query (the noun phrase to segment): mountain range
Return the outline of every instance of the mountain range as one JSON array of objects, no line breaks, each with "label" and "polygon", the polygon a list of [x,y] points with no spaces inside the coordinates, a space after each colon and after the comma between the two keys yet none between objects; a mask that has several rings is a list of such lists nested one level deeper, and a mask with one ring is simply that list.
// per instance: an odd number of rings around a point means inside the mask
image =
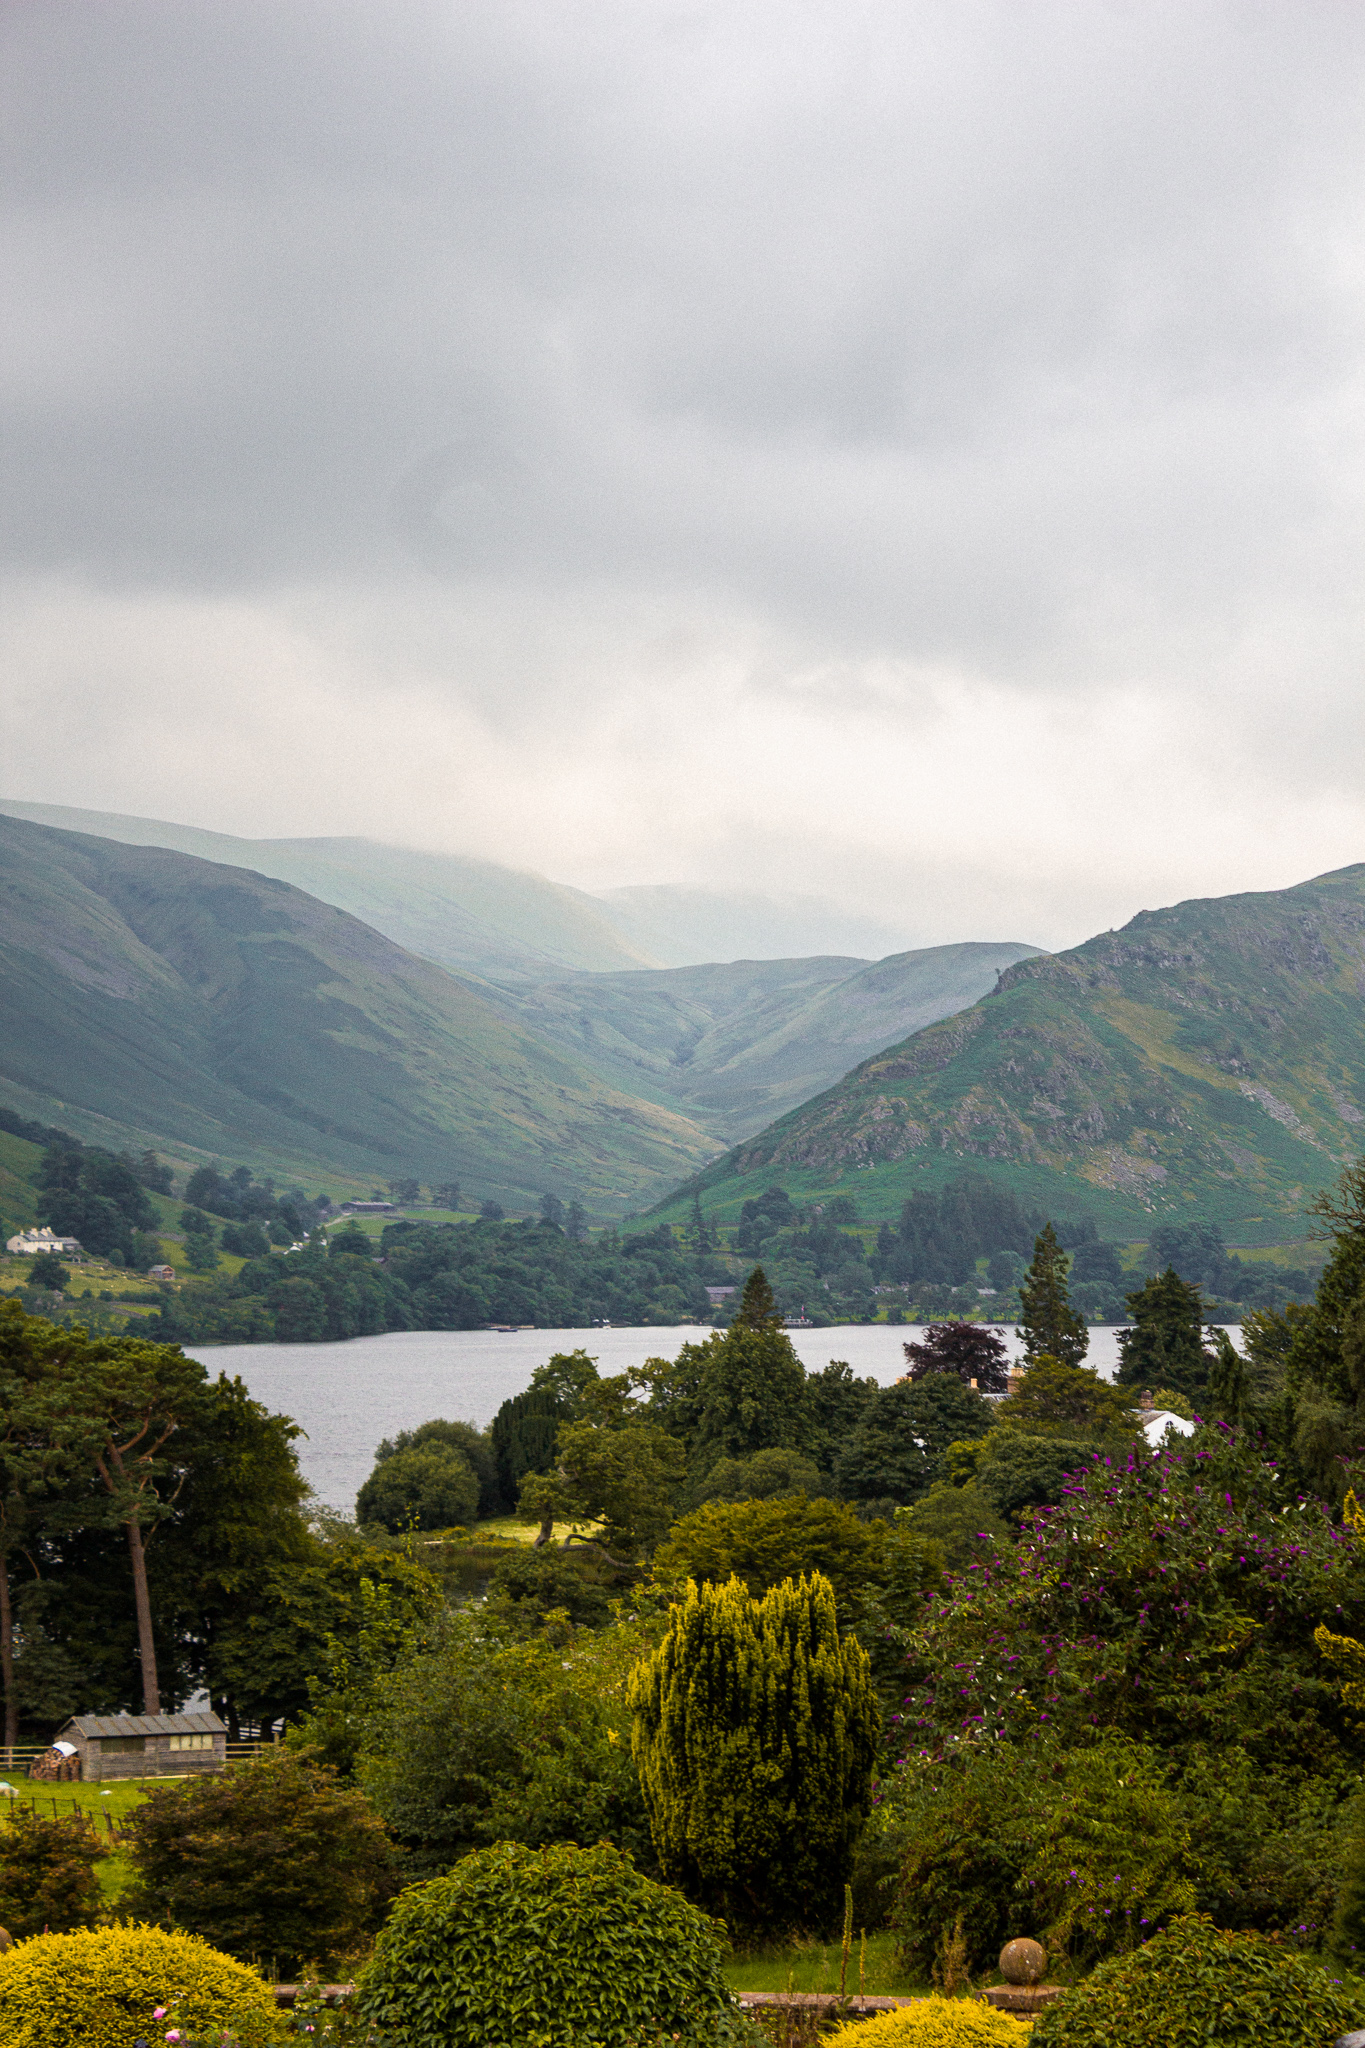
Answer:
[{"label": "mountain range", "polygon": [[595,896],[528,871],[463,856],[427,853],[359,838],[247,839],[172,822],[54,805],[0,799],[0,813],[133,845],[159,846],[273,877],[348,911],[408,949],[455,971],[513,981],[575,970],[593,972],[835,952],[886,955],[901,943],[899,935],[876,921],[810,899],[660,886],[623,887]]},{"label": "mountain range", "polygon": [[867,1057],[840,1081],[731,1149],[659,1211],[682,1214],[696,1188],[710,1213],[725,1217],[774,1181],[805,1200],[854,1193],[867,1216],[888,1215],[918,1189],[936,1189],[967,1171],[982,1172],[1054,1216],[1086,1210],[1115,1235],[1146,1236],[1153,1222],[1188,1217],[1220,1223],[1245,1242],[1275,1242],[1302,1230],[1302,1208],[1365,1142],[1365,863],[1287,889],[1188,902],[1148,913],[1065,952],[1020,960],[977,1002]]},{"label": "mountain range", "polygon": [[[555,949],[610,958],[610,932],[560,904],[555,885],[494,868],[460,899],[421,892],[424,857],[356,842],[283,842],[278,862],[372,905],[391,927],[420,926],[450,952],[503,945],[501,981],[443,967],[320,897],[240,863],[261,844],[226,839],[232,863],[145,843],[60,829],[0,812],[0,1092],[24,1114],[117,1147],[155,1145],[189,1162],[225,1160],[313,1181],[459,1180],[469,1193],[521,1207],[552,1191],[611,1215],[644,1206],[731,1141],[820,1088],[889,1036],[970,1001],[1028,948],[1015,945],[928,949],[875,964],[851,958],[740,963],[528,979]],[[450,863],[439,877],[447,892],[479,865]],[[498,938],[499,901],[516,923],[511,939]],[[506,971],[514,946],[521,973]]]},{"label": "mountain range", "polygon": [[[1216,1221],[1244,1244],[1302,1235],[1304,1203],[1362,1148],[1365,1102],[1365,864],[1284,890],[1192,901],[1154,912],[1053,956],[1018,942],[964,943],[865,959],[846,952],[651,967],[638,924],[611,923],[611,903],[513,869],[346,840],[252,841],[97,813],[101,835],[21,818],[0,804],[0,1096],[24,1114],[117,1147],[153,1145],[188,1163],[226,1161],[356,1193],[394,1177],[460,1181],[468,1194],[525,1209],[543,1192],[579,1197],[596,1214],[682,1215],[696,1192],[719,1221],[775,1181],[802,1200],[854,1193],[865,1218],[892,1216],[909,1195],[979,1171],[1053,1215],[1090,1214],[1111,1236],[1146,1237],[1154,1220]],[[222,858],[157,843],[172,832]]]},{"label": "mountain range", "polygon": [[528,1204],[539,1190],[562,1188],[609,1212],[635,1206],[715,1151],[715,1140],[670,1110],[624,1095],[529,1034],[470,983],[403,949],[353,916],[270,877],[159,848],[139,847],[0,817],[0,1094],[22,1113],[107,1145],[159,1146],[186,1160],[238,1161],[314,1181],[338,1173],[346,1184],[415,1174],[425,1181],[460,1180],[483,1196]]}]

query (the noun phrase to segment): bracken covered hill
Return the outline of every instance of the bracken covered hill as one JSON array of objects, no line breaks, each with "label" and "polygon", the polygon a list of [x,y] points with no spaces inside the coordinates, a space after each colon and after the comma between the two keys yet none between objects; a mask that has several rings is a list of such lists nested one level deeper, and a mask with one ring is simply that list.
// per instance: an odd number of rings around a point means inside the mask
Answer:
[{"label": "bracken covered hill", "polygon": [[1365,1143],[1365,863],[1284,890],[1194,901],[1147,913],[1066,953],[1033,957],[1006,969],[990,996],[866,1060],[835,1086],[708,1167],[697,1183],[719,1215],[774,1179],[808,1198],[824,1191],[860,1193],[864,1215],[888,1214],[917,1187],[936,1186],[970,1168],[985,1171],[1056,1214],[1088,1210],[1115,1228],[1145,1229],[1162,1217],[1198,1215],[1271,1238]]}]

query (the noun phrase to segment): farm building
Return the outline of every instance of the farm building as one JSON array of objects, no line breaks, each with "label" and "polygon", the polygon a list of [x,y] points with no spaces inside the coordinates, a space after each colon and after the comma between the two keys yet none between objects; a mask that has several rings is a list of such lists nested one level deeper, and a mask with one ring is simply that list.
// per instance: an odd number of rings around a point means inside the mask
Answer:
[{"label": "farm building", "polygon": [[60,1731],[53,1746],[70,1744],[80,1760],[81,1778],[94,1782],[130,1777],[190,1775],[222,1770],[226,1763],[227,1726],[212,1711],[169,1715],[91,1715],[72,1718]]}]

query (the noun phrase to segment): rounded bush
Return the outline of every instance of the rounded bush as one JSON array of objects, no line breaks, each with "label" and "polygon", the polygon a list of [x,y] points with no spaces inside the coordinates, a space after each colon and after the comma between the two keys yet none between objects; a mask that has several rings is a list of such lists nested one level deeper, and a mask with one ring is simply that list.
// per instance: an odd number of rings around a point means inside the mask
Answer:
[{"label": "rounded bush", "polygon": [[1223,1932],[1203,1915],[1182,1916],[1141,1948],[1105,1963],[1041,2014],[1033,2030],[1032,2048],[1192,2048],[1327,2048],[1337,2037],[1365,2023],[1365,1996],[1299,1953],[1288,1950],[1261,1934]]},{"label": "rounded bush", "polygon": [[1002,2048],[1003,2043],[1018,2048],[1028,2039],[1028,2026],[972,1998],[952,1999],[934,1996],[866,2021],[853,2022],[837,2028],[828,2039],[847,2048]]},{"label": "rounded bush", "polygon": [[174,2005],[177,2023],[194,2031],[240,2025],[256,2041],[284,2039],[270,1989],[256,1973],[197,1938],[140,1924],[33,1937],[0,1955],[0,2048],[129,2048],[138,2038],[161,2041],[168,2023],[154,2021],[155,2008]]},{"label": "rounded bush", "polygon": [[640,1876],[629,1857],[605,1844],[588,1849],[569,1844],[539,1849],[505,1842],[469,1855],[443,1877],[405,1891],[395,1904],[359,1985],[363,2017],[410,2048],[639,2048],[660,2038],[680,2048],[694,2048],[740,2038],[736,2010],[722,1974],[723,1930],[676,1892]]},{"label": "rounded bush", "polygon": [[468,1459],[458,1448],[435,1442],[421,1447],[401,1450],[380,1462],[362,1487],[357,1500],[357,1517],[363,1522],[376,1522],[396,1534],[412,1527],[423,1531],[468,1525],[476,1515],[479,1499],[479,1480]]}]

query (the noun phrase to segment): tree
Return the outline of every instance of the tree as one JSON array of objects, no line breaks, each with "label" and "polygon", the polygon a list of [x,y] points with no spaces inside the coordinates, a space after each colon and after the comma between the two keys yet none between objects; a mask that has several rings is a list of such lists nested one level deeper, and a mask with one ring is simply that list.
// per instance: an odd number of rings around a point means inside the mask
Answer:
[{"label": "tree", "polygon": [[799,1927],[825,1931],[837,1920],[856,1845],[869,1807],[878,1718],[866,1652],[852,1637],[839,1638],[834,1589],[819,1573],[779,1585],[756,1601],[737,1577],[724,1585],[689,1585],[685,1600],[671,1610],[667,1635],[633,1677],[630,1698],[636,1717],[633,1745],[655,1845],[665,1877],[739,1928],[765,1933]]},{"label": "tree", "polygon": [[415,1178],[405,1177],[389,1181],[388,1185],[389,1197],[396,1204],[403,1206],[417,1205],[420,1201],[421,1191],[419,1182]]},{"label": "tree", "polygon": [[378,1464],[357,1495],[356,1514],[361,1523],[377,1523],[394,1534],[410,1528],[425,1531],[466,1525],[476,1517],[480,1482],[467,1457],[457,1448],[436,1442],[398,1451]]},{"label": "tree", "polygon": [[586,1213],[582,1205],[576,1198],[570,1201],[564,1227],[566,1236],[571,1242],[580,1244],[586,1241],[588,1233]]},{"label": "tree", "polygon": [[11,1812],[0,1834],[0,1923],[15,1942],[48,1932],[63,1933],[94,1924],[101,1908],[101,1892],[95,1864],[110,1852],[102,1846],[83,1814],[48,1820],[22,1805]]},{"label": "tree", "polygon": [[565,1210],[563,1202],[556,1196],[550,1193],[541,1194],[539,1202],[539,1211],[542,1221],[555,1228],[561,1228],[565,1220]]},{"label": "tree", "polygon": [[741,1297],[741,1301],[730,1327],[759,1331],[781,1328],[782,1315],[762,1267],[755,1267],[748,1276]]},{"label": "tree", "polygon": [[478,1515],[486,1519],[500,1511],[497,1468],[489,1430],[479,1430],[473,1423],[435,1418],[412,1429],[399,1432],[394,1439],[381,1441],[375,1452],[376,1465],[405,1450],[444,1446],[461,1452],[476,1474],[479,1482]]},{"label": "tree", "polygon": [[1031,1362],[1014,1393],[1000,1403],[995,1412],[996,1425],[1036,1436],[1113,1441],[1130,1437],[1139,1427],[1138,1417],[1128,1398],[1116,1387],[1101,1379],[1095,1369],[1038,1353]]},{"label": "tree", "polygon": [[1020,1329],[1028,1362],[1044,1353],[1073,1365],[1079,1365],[1089,1347],[1085,1320],[1071,1308],[1067,1286],[1067,1258],[1058,1241],[1054,1227],[1050,1221],[1036,1240],[1032,1262],[1020,1286]]},{"label": "tree", "polygon": [[43,1319],[26,1315],[17,1301],[0,1303],[0,1681],[3,1685],[5,1743],[18,1741],[20,1695],[15,1666],[15,1639],[10,1558],[23,1547],[33,1556],[40,1538],[70,1516],[64,1485],[89,1461],[95,1433],[89,1421],[73,1411],[67,1383],[71,1359],[84,1348],[84,1334],[62,1331]]},{"label": "tree", "polygon": [[1000,1331],[970,1322],[928,1324],[923,1342],[907,1342],[903,1346],[910,1381],[918,1381],[934,1375],[955,1375],[964,1385],[975,1386],[982,1394],[1004,1394],[1008,1379],[1007,1350]]},{"label": "tree", "polygon": [[721,1459],[691,1495],[693,1505],[700,1505],[711,1500],[738,1501],[769,1498],[798,1493],[813,1495],[821,1493],[821,1475],[816,1464],[802,1453],[781,1447],[772,1447],[744,1460]]},{"label": "tree", "polygon": [[[685,1468],[685,1450],[678,1441],[640,1417],[625,1404],[626,1380],[600,1382],[600,1396],[591,1419],[559,1425],[554,1466],[548,1474],[530,1475],[523,1479],[518,1512],[524,1521],[539,1523],[537,1547],[550,1541],[556,1520],[601,1524],[601,1544],[614,1562],[625,1562],[640,1548],[651,1548],[666,1531]],[[583,1539],[571,1531],[564,1544]],[[626,1561],[613,1555],[624,1549]]]},{"label": "tree", "polygon": [[1163,1385],[1193,1396],[1202,1392],[1207,1384],[1210,1360],[1203,1343],[1203,1304],[1199,1286],[1186,1282],[1170,1267],[1163,1274],[1151,1276],[1142,1287],[1125,1297],[1135,1327],[1119,1332],[1121,1359],[1117,1378],[1121,1384],[1154,1388]]},{"label": "tree", "polygon": [[742,1458],[775,1445],[804,1448],[808,1433],[805,1415],[805,1371],[778,1319],[773,1297],[761,1269],[756,1269],[747,1284],[739,1313],[723,1336],[718,1334],[701,1346],[685,1347],[683,1356],[693,1353],[700,1370],[694,1396],[695,1429],[690,1433],[689,1462],[696,1475],[705,1474],[721,1457]]},{"label": "tree", "polygon": [[280,1970],[325,1966],[354,1950],[377,1926],[400,1881],[389,1833],[362,1793],[340,1786],[334,1773],[297,1750],[278,1748],[227,1772],[153,1790],[131,1817],[127,1830],[141,1913],[172,1924],[243,1960],[270,1956]]},{"label": "tree", "polygon": [[[630,1744],[631,1714],[625,1698],[629,1672],[657,1638],[654,1616],[620,1619],[610,1629],[574,1629],[567,1636],[516,1626],[486,1608],[446,1613],[433,1640],[382,1678],[357,1719],[359,1780],[402,1844],[406,1868],[415,1876],[434,1876],[482,1844],[513,1840],[530,1844],[611,1841],[648,1865],[653,1862],[648,1827]],[[318,1721],[331,1713],[326,1698],[319,1697]]]},{"label": "tree", "polygon": [[560,1421],[568,1419],[563,1405],[551,1392],[532,1388],[502,1403],[489,1429],[500,1497],[507,1506],[513,1506],[518,1499],[523,1478],[530,1472],[545,1472],[552,1464]]},{"label": "tree", "polygon": [[804,1387],[807,1449],[825,1474],[832,1475],[838,1457],[881,1388],[873,1377],[856,1378],[847,1361],[831,1360],[820,1372],[807,1373]]},{"label": "tree", "polygon": [[[373,1709],[376,1680],[426,1640],[443,1605],[439,1582],[409,1558],[360,1543],[324,1544],[313,1540],[307,1559],[268,1564],[254,1579],[250,1608],[239,1607],[215,1637],[203,1668],[203,1680],[232,1731],[241,1721],[304,1723],[309,1744],[330,1746],[326,1760],[351,1765],[358,1740],[357,1727]],[[336,1713],[324,1729],[308,1712],[311,1703],[325,1693],[336,1702]]]},{"label": "tree", "polygon": [[840,1610],[850,1616],[882,1575],[886,1525],[862,1520],[846,1503],[796,1494],[741,1502],[711,1501],[676,1522],[655,1556],[656,1572],[717,1584],[738,1576],[756,1598],[792,1576],[820,1574],[832,1584]]},{"label": "tree", "polygon": [[1365,1330],[1360,1321],[1361,1305],[1365,1300],[1365,1156],[1343,1171],[1335,1188],[1324,1191],[1310,1206],[1332,1248],[1318,1285],[1311,1311],[1296,1322],[1286,1360],[1291,1385],[1313,1384],[1342,1406],[1358,1409],[1365,1398]]},{"label": "tree", "polygon": [[133,1337],[90,1344],[79,1359],[71,1394],[73,1412],[85,1415],[92,1425],[93,1467],[109,1499],[111,1512],[126,1531],[132,1574],[145,1714],[160,1713],[160,1696],[146,1561],[147,1537],[172,1511],[189,1469],[170,1441],[202,1418],[205,1405],[205,1370],[176,1347],[151,1345]]},{"label": "tree", "polygon": [[939,1375],[913,1383],[904,1380],[877,1392],[836,1465],[836,1483],[845,1498],[864,1500],[889,1499],[905,1505],[921,1497],[940,1474],[941,1462],[951,1442],[983,1436],[993,1420],[991,1405],[982,1396],[951,1376]]},{"label": "tree", "polygon": [[1049,1434],[1029,1435],[1014,1427],[993,1429],[983,1441],[974,1479],[975,1485],[1005,1519],[1018,1521],[1026,1509],[1059,1503],[1070,1474],[1086,1468],[1099,1454],[1095,1443],[1066,1439]]},{"label": "tree", "polygon": [[955,1573],[966,1573],[973,1566],[991,1561],[994,1547],[1008,1534],[1006,1526],[993,1500],[974,1481],[960,1486],[939,1480],[916,1504],[898,1511],[897,1522],[911,1532],[937,1544],[948,1568]]},{"label": "tree", "polygon": [[458,1213],[462,1206],[460,1183],[456,1179],[432,1186],[430,1190],[433,1206]]}]

